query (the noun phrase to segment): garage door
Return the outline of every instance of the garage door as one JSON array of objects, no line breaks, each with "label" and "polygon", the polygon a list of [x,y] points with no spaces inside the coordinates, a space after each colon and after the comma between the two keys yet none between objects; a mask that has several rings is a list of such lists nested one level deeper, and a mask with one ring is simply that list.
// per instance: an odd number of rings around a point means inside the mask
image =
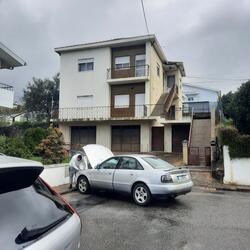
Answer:
[{"label": "garage door", "polygon": [[140,126],[112,126],[112,151],[123,152],[140,152]]},{"label": "garage door", "polygon": [[96,142],[96,127],[94,126],[78,126],[74,127],[71,127],[71,149],[76,150],[81,150],[82,148],[82,146],[89,144],[95,144]]},{"label": "garage door", "polygon": [[185,125],[183,124],[181,125],[173,125],[172,128],[172,152],[177,152],[181,153],[182,151],[182,141],[184,140],[188,140],[189,136],[189,125]]}]

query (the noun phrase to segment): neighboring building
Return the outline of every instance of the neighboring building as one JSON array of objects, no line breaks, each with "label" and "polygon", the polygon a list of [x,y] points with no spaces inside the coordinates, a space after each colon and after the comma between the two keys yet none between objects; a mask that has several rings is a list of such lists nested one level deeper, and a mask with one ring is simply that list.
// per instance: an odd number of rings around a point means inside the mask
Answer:
[{"label": "neighboring building", "polygon": [[14,90],[12,86],[6,84],[0,83],[0,107],[13,108],[14,100]]},{"label": "neighboring building", "polygon": [[[24,61],[13,52],[0,42],[0,69],[13,69],[16,67],[22,66],[26,65],[26,62]],[[0,107],[2,107],[13,108],[14,100],[14,90],[12,86],[2,83],[0,83]]]},{"label": "neighboring building", "polygon": [[159,151],[172,152],[182,152],[182,140],[188,139],[190,119],[182,117],[182,78],[185,74],[183,63],[179,62],[171,62],[167,60],[155,36],[142,36],[116,39],[92,43],[56,48],[55,50],[60,56],[60,87],[59,110],[59,126],[63,133],[66,144],[72,149],[78,149],[85,144],[94,143],[101,144],[110,148],[114,151],[139,152]]},{"label": "neighboring building", "polygon": [[187,83],[183,83],[184,104],[184,107],[195,108],[193,109],[197,112],[210,112],[211,107],[213,106],[217,107],[220,95],[220,91],[218,90],[213,89],[201,86],[189,84]]}]

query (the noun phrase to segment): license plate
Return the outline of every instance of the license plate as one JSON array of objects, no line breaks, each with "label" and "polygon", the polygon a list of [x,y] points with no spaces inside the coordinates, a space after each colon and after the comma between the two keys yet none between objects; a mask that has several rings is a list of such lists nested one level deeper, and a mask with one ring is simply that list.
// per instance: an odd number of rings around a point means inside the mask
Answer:
[{"label": "license plate", "polygon": [[177,176],[178,181],[184,181],[188,179],[187,175],[181,175]]}]

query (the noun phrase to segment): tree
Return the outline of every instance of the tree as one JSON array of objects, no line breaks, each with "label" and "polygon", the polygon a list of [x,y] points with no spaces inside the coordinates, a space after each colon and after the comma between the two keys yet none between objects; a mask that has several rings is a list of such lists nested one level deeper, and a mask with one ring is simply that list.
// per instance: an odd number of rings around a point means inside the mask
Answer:
[{"label": "tree", "polygon": [[59,73],[54,76],[52,80],[48,79],[44,79],[44,80],[36,78],[33,78],[32,82],[29,83],[26,89],[24,89],[24,95],[23,97],[24,105],[27,111],[30,112],[36,113],[37,116],[38,114],[38,120],[42,120],[45,119],[49,122],[51,118],[52,112],[53,110],[57,110],[58,109],[59,99]]},{"label": "tree", "polygon": [[241,85],[235,93],[230,92],[227,94],[222,96],[222,105],[224,113],[227,118],[232,118],[235,125],[240,132],[241,133],[250,134],[250,79],[249,81]]},{"label": "tree", "polygon": [[42,156],[42,160],[44,164],[60,163],[65,159],[67,155],[67,151],[64,149],[64,145],[65,145],[62,133],[58,128],[50,127],[48,129],[48,136],[44,139],[41,142],[36,148],[36,149],[40,156]]}]

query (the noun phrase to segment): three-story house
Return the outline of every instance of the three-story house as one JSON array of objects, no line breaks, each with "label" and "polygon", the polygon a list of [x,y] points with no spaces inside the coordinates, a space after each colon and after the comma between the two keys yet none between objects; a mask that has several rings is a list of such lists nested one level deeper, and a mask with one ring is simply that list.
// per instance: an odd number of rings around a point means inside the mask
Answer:
[{"label": "three-story house", "polygon": [[148,152],[152,151],[181,152],[183,139],[188,139],[190,120],[183,117],[182,106],[182,78],[185,74],[183,63],[168,61],[162,49],[154,35],[146,35],[84,44],[57,48],[55,50],[60,56],[60,81],[59,118],[59,126],[64,135],[65,143],[72,149],[80,149],[83,145],[94,143],[104,145],[114,151],[125,152]]}]

